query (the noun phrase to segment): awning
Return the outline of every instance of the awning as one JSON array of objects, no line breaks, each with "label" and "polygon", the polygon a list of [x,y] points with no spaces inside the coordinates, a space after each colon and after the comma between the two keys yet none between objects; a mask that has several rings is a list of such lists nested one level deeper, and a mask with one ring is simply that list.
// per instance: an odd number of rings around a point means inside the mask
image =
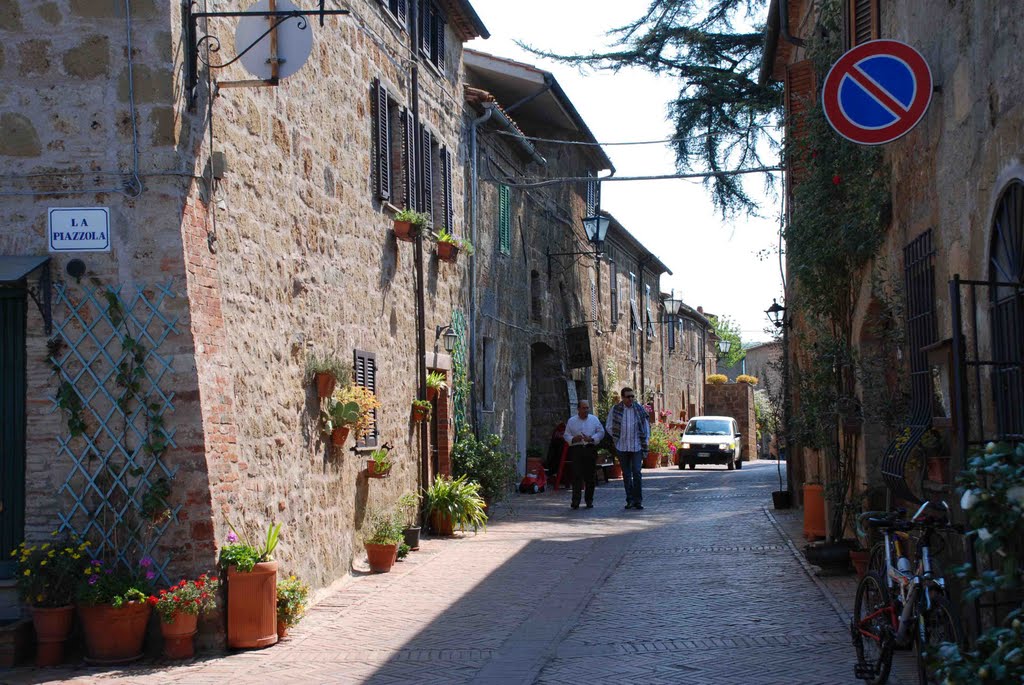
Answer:
[{"label": "awning", "polygon": [[27,275],[45,264],[50,260],[50,256],[0,256],[0,284],[10,284],[17,283],[25,279]]},{"label": "awning", "polygon": [[[52,332],[51,284],[49,264],[50,256],[12,256],[0,255],[0,286],[24,284],[25,290],[36,304],[43,318],[45,334],[49,336]],[[33,283],[26,282],[29,275],[38,270],[38,279]]]}]

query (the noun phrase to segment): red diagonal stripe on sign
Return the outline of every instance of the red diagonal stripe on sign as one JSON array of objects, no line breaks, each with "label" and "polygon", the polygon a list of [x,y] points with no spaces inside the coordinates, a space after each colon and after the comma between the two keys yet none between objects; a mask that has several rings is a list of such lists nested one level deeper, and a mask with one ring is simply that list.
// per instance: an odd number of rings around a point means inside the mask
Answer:
[{"label": "red diagonal stripe on sign", "polygon": [[855,66],[848,71],[848,75],[883,106],[898,117],[904,116],[910,111],[906,107],[871,79],[863,72],[859,68]]}]

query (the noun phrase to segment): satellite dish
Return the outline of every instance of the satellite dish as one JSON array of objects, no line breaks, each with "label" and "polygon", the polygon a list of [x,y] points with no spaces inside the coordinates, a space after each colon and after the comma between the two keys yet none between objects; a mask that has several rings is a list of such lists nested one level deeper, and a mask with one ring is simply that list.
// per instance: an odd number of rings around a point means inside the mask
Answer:
[{"label": "satellite dish", "polygon": [[[253,16],[240,18],[235,33],[236,55],[253,46],[240,57],[240,62],[249,73],[261,80],[270,80],[274,75],[271,59],[272,33],[267,33],[268,29],[284,17]],[[286,78],[298,72],[312,53],[312,29],[306,17],[298,16],[286,19],[276,27],[277,78]],[[298,7],[288,0],[275,0],[273,11],[284,12],[299,11]],[[270,0],[261,0],[245,10],[249,12],[270,12]]]}]

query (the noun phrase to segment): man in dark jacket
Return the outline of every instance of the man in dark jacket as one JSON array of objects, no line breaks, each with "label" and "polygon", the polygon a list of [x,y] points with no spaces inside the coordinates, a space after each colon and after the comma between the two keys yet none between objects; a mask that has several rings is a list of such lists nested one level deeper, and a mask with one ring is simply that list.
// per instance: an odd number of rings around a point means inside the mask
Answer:
[{"label": "man in dark jacket", "polygon": [[641,471],[644,457],[647,453],[650,434],[648,415],[644,408],[635,403],[635,394],[632,388],[624,387],[621,392],[622,401],[614,406],[609,413],[606,424],[606,430],[614,442],[623,473],[623,479],[626,496],[626,509],[643,509],[642,500],[642,480]]}]

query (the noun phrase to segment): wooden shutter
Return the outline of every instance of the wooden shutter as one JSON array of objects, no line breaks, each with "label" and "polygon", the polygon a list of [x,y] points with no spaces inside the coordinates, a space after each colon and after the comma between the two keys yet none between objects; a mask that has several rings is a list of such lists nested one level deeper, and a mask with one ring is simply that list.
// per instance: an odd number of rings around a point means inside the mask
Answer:
[{"label": "wooden shutter", "polygon": [[436,12],[434,16],[434,32],[435,36],[433,48],[432,60],[436,67],[443,73],[445,69],[446,34],[446,22],[439,12]]},{"label": "wooden shutter", "polygon": [[420,0],[419,26],[420,30],[420,49],[425,55],[430,56],[431,45],[433,41],[432,25],[433,3],[429,0]]},{"label": "wooden shutter", "polygon": [[[354,350],[354,384],[368,389],[376,395],[378,391],[376,380],[376,371],[377,371],[375,354],[358,350]],[[378,420],[377,409],[372,410],[371,428],[368,433],[357,440],[357,447],[376,447],[378,443]]]},{"label": "wooden shutter", "polygon": [[448,232],[454,234],[454,207],[453,184],[453,166],[452,153],[445,147],[441,152],[443,165],[442,170],[443,175],[444,227]]},{"label": "wooden shutter", "polygon": [[506,254],[510,254],[510,245],[511,239],[510,232],[510,208],[509,187],[505,185],[499,185],[499,248],[502,253]]},{"label": "wooden shutter", "polygon": [[847,36],[849,47],[852,47],[879,38],[880,34],[879,27],[879,9],[878,0],[848,0],[847,28],[848,32]]},{"label": "wooden shutter", "polygon": [[391,137],[388,98],[386,87],[375,78],[373,85],[375,121],[374,148],[373,153],[376,161],[377,181],[376,187],[378,198],[382,200],[388,200],[391,196],[391,174],[390,143]]},{"label": "wooden shutter", "polygon": [[408,13],[407,0],[392,0],[394,4],[396,17],[397,17],[404,27],[407,25],[407,19]]},{"label": "wooden shutter", "polygon": [[421,161],[423,181],[423,191],[422,210],[430,219],[428,223],[433,223],[433,175],[432,152],[432,136],[430,132],[425,126],[421,125],[420,131],[421,135]]},{"label": "wooden shutter", "polygon": [[615,262],[611,261],[609,265],[610,271],[610,295],[611,315],[610,319],[612,325],[617,324],[619,316],[618,308],[619,304],[618,279],[617,266]]},{"label": "wooden shutter", "polygon": [[591,276],[590,288],[591,310],[591,320],[596,323],[597,321],[597,289],[596,282],[593,276]]},{"label": "wooden shutter", "polygon": [[404,196],[405,208],[417,211],[418,207],[415,190],[416,186],[416,152],[413,133],[414,129],[413,114],[407,109],[402,110],[402,156],[404,187]]},{"label": "wooden shutter", "polygon": [[786,129],[786,149],[789,178],[789,192],[804,176],[806,172],[805,150],[802,149],[807,132],[806,117],[809,107],[813,106],[816,90],[816,81],[812,60],[803,60],[786,66],[785,91]]}]

